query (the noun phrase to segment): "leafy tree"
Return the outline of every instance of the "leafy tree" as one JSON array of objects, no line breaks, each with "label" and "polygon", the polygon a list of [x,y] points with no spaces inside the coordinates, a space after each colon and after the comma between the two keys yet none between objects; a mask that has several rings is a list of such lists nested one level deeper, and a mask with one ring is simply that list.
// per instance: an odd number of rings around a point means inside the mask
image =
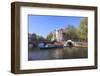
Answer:
[{"label": "leafy tree", "polygon": [[87,37],[88,31],[87,20],[88,22],[87,18],[83,18],[80,23],[79,30],[79,35],[81,40],[86,41],[87,41]]},{"label": "leafy tree", "polygon": [[37,35],[37,40],[40,41],[44,41],[46,39],[44,37]]},{"label": "leafy tree", "polygon": [[31,36],[32,41],[33,41],[37,40],[37,36],[34,32]]},{"label": "leafy tree", "polygon": [[53,33],[49,33],[46,39],[50,41],[51,41],[53,37]]},{"label": "leafy tree", "polygon": [[64,40],[69,40],[69,39],[73,40],[77,40],[78,38],[77,29],[72,25],[67,25],[69,26],[65,29],[64,36]]},{"label": "leafy tree", "polygon": [[34,33],[30,34],[32,35],[29,34],[30,37],[29,37],[31,40],[31,42],[37,41],[41,41],[46,39],[45,38]]}]

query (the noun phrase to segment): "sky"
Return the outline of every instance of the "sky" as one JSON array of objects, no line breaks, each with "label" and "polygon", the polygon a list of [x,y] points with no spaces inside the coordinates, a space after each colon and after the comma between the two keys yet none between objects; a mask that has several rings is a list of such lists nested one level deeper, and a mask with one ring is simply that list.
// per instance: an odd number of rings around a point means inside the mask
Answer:
[{"label": "sky", "polygon": [[28,18],[28,25],[29,29],[28,27],[29,33],[36,33],[38,35],[45,37],[51,32],[55,30],[56,29],[64,28],[68,26],[69,25],[73,25],[74,27],[78,27],[80,23],[80,21],[83,17],[68,16],[54,16],[40,15],[29,15]]}]

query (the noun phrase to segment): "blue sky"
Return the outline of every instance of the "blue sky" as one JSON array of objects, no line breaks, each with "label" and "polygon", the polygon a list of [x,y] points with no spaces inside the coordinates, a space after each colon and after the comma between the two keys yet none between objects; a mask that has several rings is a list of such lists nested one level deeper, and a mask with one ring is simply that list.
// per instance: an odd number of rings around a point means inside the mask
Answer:
[{"label": "blue sky", "polygon": [[78,27],[80,23],[80,21],[83,17],[68,16],[54,16],[40,15],[29,15],[28,18],[28,22],[29,20],[28,24],[29,30],[28,28],[30,34],[31,33],[35,33],[41,36],[45,37],[51,32],[56,29],[63,28],[67,27],[69,25],[73,25],[74,27]]}]

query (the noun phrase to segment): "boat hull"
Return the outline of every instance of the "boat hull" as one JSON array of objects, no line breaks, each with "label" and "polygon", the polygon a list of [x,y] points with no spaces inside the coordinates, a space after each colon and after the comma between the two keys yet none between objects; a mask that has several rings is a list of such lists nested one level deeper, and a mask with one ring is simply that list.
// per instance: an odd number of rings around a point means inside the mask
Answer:
[{"label": "boat hull", "polygon": [[50,46],[48,47],[38,47],[41,49],[48,49],[59,48],[63,48],[63,46]]}]

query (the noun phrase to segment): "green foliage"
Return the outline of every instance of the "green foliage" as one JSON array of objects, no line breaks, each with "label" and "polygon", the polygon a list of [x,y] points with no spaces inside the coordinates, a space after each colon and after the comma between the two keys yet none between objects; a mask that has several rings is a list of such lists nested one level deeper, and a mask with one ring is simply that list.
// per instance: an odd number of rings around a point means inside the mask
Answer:
[{"label": "green foliage", "polygon": [[53,34],[51,33],[49,33],[46,39],[50,41],[51,41],[52,37],[53,39]]},{"label": "green foliage", "polygon": [[41,36],[37,35],[33,33],[31,37],[32,41],[41,41],[46,40]]},{"label": "green foliage", "polygon": [[87,41],[87,37],[88,31],[87,20],[88,22],[87,18],[83,18],[80,22],[80,23],[79,27],[75,28],[73,25],[69,25],[66,29],[65,38],[67,39],[71,39],[77,41]]},{"label": "green foliage", "polygon": [[87,23],[87,18],[83,18],[80,23],[79,30],[79,35],[81,40],[86,41],[87,41],[88,28]]},{"label": "green foliage", "polygon": [[67,25],[69,26],[65,29],[64,36],[64,40],[70,40],[68,39],[74,40],[78,40],[78,34],[76,33],[78,33],[76,28],[72,25]]}]

